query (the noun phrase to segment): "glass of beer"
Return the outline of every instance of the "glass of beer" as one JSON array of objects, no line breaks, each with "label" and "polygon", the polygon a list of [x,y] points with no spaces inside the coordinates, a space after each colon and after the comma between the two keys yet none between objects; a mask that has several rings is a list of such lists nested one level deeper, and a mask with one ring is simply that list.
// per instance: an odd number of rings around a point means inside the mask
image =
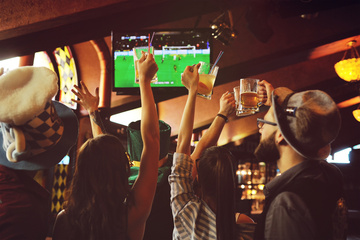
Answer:
[{"label": "glass of beer", "polygon": [[210,100],[213,92],[213,88],[218,71],[219,67],[215,65],[209,63],[203,62],[200,61],[201,67],[200,65],[199,72],[198,95],[209,100]]},{"label": "glass of beer", "polygon": [[236,115],[239,116],[244,116],[254,114],[259,111],[258,97],[257,90],[259,79],[247,78],[242,78],[244,79],[240,79],[240,84],[239,93],[240,91],[239,103],[236,111]]},{"label": "glass of beer", "polygon": [[[144,51],[146,56],[147,56],[149,49],[149,47],[147,46],[143,46],[139,47],[134,47],[133,50],[134,59],[135,75],[135,83],[139,83],[139,76],[137,67],[137,63],[141,57],[141,52]],[[151,82],[157,82],[158,78],[156,72]],[[154,48],[152,45],[150,48],[150,53],[153,54],[154,54]]]}]

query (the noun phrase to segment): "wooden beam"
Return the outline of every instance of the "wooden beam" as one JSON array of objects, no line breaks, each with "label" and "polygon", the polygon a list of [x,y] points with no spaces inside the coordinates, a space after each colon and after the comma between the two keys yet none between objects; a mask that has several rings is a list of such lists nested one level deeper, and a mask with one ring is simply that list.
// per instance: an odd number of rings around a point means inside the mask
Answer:
[{"label": "wooden beam", "polygon": [[100,8],[88,10],[83,12],[61,17],[44,22],[37,23],[18,28],[0,32],[0,60],[12,57],[27,55],[36,52],[50,49],[52,50],[60,46],[68,45],[105,37],[110,36],[113,29],[120,29],[123,31],[132,31],[146,28],[155,25],[218,11],[220,10],[221,1],[213,1],[201,0],[193,1],[189,0],[179,1],[171,1],[156,1],[155,4],[144,4],[144,1],[127,1]]}]

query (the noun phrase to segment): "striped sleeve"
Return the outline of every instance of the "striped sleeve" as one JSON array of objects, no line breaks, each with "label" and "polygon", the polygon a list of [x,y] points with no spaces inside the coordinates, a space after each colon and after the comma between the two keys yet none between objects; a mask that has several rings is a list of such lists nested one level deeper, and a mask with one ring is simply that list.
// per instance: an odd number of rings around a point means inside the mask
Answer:
[{"label": "striped sleeve", "polygon": [[192,186],[192,172],[193,162],[187,154],[175,153],[174,155],[171,175],[169,177],[169,181],[171,188],[171,205],[174,221],[174,226],[173,239],[216,239],[216,216],[208,206],[194,194]]},{"label": "striped sleeve", "polygon": [[188,202],[196,198],[192,189],[192,177],[191,173],[192,171],[193,163],[191,159],[188,155],[180,153],[175,153],[173,160],[173,165],[171,169],[171,173],[169,177],[169,182],[171,189],[171,198],[170,198],[173,215],[176,216],[179,212]]}]

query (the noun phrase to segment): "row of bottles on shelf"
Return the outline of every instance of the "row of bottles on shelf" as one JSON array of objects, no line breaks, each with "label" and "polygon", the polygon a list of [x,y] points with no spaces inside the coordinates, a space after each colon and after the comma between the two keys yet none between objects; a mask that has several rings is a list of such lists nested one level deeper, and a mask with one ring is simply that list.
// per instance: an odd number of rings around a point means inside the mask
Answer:
[{"label": "row of bottles on shelf", "polygon": [[237,180],[238,185],[244,184],[265,184],[266,182],[266,164],[263,162],[257,163],[253,163],[247,162],[242,164],[238,164],[238,168],[236,172]]},{"label": "row of bottles on shelf", "polygon": [[279,170],[276,165],[275,163],[271,164],[263,162],[253,163],[249,162],[245,162],[245,163],[238,164],[238,168],[236,172],[238,184],[265,184],[272,180],[272,179],[280,174]]},{"label": "row of bottles on shelf", "polygon": [[265,197],[263,191],[265,184],[275,177],[277,174],[277,170],[276,165],[267,165],[263,162],[255,163],[248,162],[244,163],[238,164],[238,168],[236,172],[238,187],[242,193],[241,200],[248,199],[252,199],[251,210],[253,213],[257,212],[261,212],[263,207]]}]

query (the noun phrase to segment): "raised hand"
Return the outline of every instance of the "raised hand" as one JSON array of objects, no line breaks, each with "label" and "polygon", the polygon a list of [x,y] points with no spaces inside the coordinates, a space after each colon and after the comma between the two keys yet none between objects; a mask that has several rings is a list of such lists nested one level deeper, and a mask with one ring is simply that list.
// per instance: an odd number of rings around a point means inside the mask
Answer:
[{"label": "raised hand", "polygon": [[189,90],[193,89],[191,90],[197,91],[197,90],[199,79],[198,69],[200,68],[200,62],[199,64],[191,66],[187,66],[182,74],[181,80],[183,85]]},{"label": "raised hand", "polygon": [[71,99],[72,101],[77,103],[83,106],[88,112],[90,114],[97,110],[98,110],[99,100],[99,88],[96,88],[95,95],[95,96],[91,94],[88,90],[86,85],[82,82],[80,82],[81,88],[77,87],[79,86],[74,85],[74,87],[76,90],[76,92],[73,88],[71,91],[77,96],[79,100],[73,99]]},{"label": "raised hand", "polygon": [[274,89],[272,85],[265,80],[263,80],[258,83],[258,92],[259,102],[267,106],[270,106],[271,104],[271,94]]},{"label": "raised hand", "polygon": [[227,117],[232,114],[235,110],[236,107],[235,100],[234,96],[227,91],[221,96],[220,101],[220,106],[219,113],[222,114]]},{"label": "raised hand", "polygon": [[73,88],[71,91],[79,98],[79,100],[71,99],[72,101],[77,103],[83,106],[87,111],[89,113],[92,130],[92,133],[94,137],[98,136],[98,135],[106,132],[105,128],[102,122],[100,115],[98,111],[99,99],[99,88],[96,88],[95,95],[95,96],[91,94],[88,90],[86,86],[83,82],[80,82],[81,88],[75,85],[76,92]]},{"label": "raised hand", "polygon": [[152,54],[147,54],[147,57],[143,51],[141,57],[137,63],[137,67],[139,74],[140,83],[145,82],[150,82],[158,70],[158,67]]}]

